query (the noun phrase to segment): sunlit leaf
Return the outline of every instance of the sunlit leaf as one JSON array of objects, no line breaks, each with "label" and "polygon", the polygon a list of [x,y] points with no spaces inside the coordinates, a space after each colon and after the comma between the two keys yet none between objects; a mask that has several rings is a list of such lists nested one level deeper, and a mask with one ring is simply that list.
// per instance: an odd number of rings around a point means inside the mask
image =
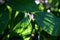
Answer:
[{"label": "sunlit leaf", "polygon": [[[18,35],[22,35],[24,37],[24,40],[26,40],[26,37],[25,36],[26,36],[28,35],[31,34],[31,31],[32,31],[32,25],[31,26],[30,19],[28,17],[24,17],[13,29],[11,33],[11,34],[14,34],[13,32],[17,33]],[[29,36],[28,37],[29,37]],[[29,39],[29,38],[28,39]]]},{"label": "sunlit leaf", "polygon": [[[14,28],[13,31],[14,29],[16,33],[23,34],[23,35],[28,32],[30,32],[31,28],[30,29],[31,24],[30,23],[30,19],[27,17],[26,17],[20,21]],[[29,25],[30,25],[30,26],[29,27]],[[27,31],[28,30],[30,31]]]}]

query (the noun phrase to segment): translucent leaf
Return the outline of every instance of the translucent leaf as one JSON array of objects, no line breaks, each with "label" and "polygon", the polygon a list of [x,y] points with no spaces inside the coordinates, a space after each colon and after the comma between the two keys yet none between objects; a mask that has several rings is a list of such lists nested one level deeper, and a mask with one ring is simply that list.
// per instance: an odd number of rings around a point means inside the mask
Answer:
[{"label": "translucent leaf", "polygon": [[[24,17],[13,29],[11,33],[11,35],[16,36],[13,34],[17,33],[20,37],[22,35],[24,39],[25,40],[31,38],[30,37],[26,35],[30,35],[32,30],[32,26],[30,22],[30,19],[28,17]],[[27,36],[27,37],[26,38],[26,36]],[[30,38],[28,38],[28,37],[29,37]]]},{"label": "translucent leaf", "polygon": [[[25,35],[29,34],[31,31],[31,26],[29,18],[25,18],[23,19],[15,26],[13,30],[20,35],[22,34]],[[28,30],[28,31],[27,32],[27,30]]]}]

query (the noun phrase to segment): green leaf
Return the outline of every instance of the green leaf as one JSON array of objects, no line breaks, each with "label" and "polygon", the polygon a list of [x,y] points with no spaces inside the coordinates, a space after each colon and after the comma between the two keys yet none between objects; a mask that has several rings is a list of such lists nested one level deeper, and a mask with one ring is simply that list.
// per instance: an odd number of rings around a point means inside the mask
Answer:
[{"label": "green leaf", "polygon": [[8,5],[10,5],[14,10],[23,11],[31,12],[36,11],[38,10],[38,6],[36,5],[35,0],[8,0]]},{"label": "green leaf", "polygon": [[4,34],[4,30],[6,29],[8,23],[9,17],[9,13],[7,8],[6,5],[0,5],[0,34]]},{"label": "green leaf", "polygon": [[[25,32],[26,32],[26,30],[29,30],[28,28],[32,25],[30,24],[30,19],[28,17],[23,18],[18,24],[14,27],[13,31],[15,30],[16,33],[19,33],[21,35],[22,34],[24,35]],[[30,26],[29,25],[30,25]],[[30,30],[31,30],[31,29]],[[25,32],[24,31],[25,31]]]},{"label": "green leaf", "polygon": [[60,18],[58,18],[54,15],[51,13],[43,12],[39,12],[35,14],[35,19],[38,25],[42,27],[42,29],[48,33],[49,34],[53,36],[59,36],[60,34]]},{"label": "green leaf", "polygon": [[30,36],[26,37],[26,36],[31,34],[32,28],[32,24],[31,26],[30,19],[28,17],[24,17],[13,29],[11,33],[12,36],[12,33],[14,37],[15,35],[13,34],[17,33],[20,37],[22,35],[24,39],[25,40],[26,38],[30,39],[28,37]]}]

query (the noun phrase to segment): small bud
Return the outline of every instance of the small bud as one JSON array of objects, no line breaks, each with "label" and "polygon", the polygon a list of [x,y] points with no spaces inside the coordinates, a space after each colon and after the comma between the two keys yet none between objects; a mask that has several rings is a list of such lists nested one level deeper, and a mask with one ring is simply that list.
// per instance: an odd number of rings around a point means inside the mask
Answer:
[{"label": "small bud", "polygon": [[45,3],[48,3],[48,0],[45,0]]},{"label": "small bud", "polygon": [[30,19],[34,21],[34,15],[32,13],[30,16]]},{"label": "small bud", "polygon": [[40,1],[39,0],[35,0],[36,5],[37,4],[40,4]]},{"label": "small bud", "polygon": [[33,14],[29,14],[28,12],[28,14],[30,18],[30,20],[34,21],[34,15]]},{"label": "small bud", "polygon": [[51,12],[48,8],[47,12],[50,13]]},{"label": "small bud", "polygon": [[41,4],[40,3],[44,4],[48,3],[48,0],[35,0],[36,5],[37,4]]},{"label": "small bud", "polygon": [[26,12],[25,11],[25,16],[23,17],[27,17],[28,13]]},{"label": "small bud", "polygon": [[34,36],[34,34],[31,35]]}]

